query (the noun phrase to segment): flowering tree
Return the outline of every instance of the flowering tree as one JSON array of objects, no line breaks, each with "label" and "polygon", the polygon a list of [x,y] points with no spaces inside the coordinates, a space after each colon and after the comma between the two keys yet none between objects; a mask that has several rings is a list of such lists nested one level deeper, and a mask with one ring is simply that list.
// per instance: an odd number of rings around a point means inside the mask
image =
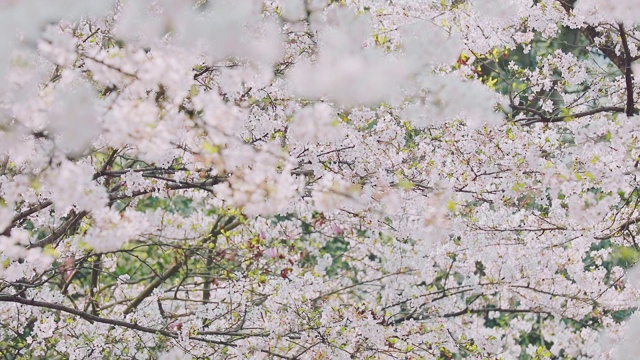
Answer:
[{"label": "flowering tree", "polygon": [[102,1],[0,1],[0,221],[0,354],[6,358],[267,358],[308,359],[375,358],[478,359],[611,358],[632,354],[637,329],[629,319],[640,300],[640,283],[632,268],[640,253],[637,237],[640,224],[638,97],[634,63],[640,56],[640,12],[634,1],[554,0],[386,0],[214,0]]}]

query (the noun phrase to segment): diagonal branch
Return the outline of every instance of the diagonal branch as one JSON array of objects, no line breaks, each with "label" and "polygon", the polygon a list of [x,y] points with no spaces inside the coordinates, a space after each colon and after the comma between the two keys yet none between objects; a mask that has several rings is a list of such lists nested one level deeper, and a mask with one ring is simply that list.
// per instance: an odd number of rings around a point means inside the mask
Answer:
[{"label": "diagonal branch", "polygon": [[[610,59],[615,66],[623,73],[625,73],[626,66],[627,60],[615,52],[615,49],[605,46],[597,46],[596,41],[597,38],[601,37],[601,33],[593,26],[589,25],[581,28],[580,29],[583,35],[588,39],[591,44],[596,46],[606,57]],[[578,0],[557,0],[565,11],[568,16],[573,16],[572,12],[577,1]]]},{"label": "diagonal branch", "polygon": [[90,212],[86,211],[81,211],[81,212],[72,217],[64,222],[63,224],[53,231],[53,233],[42,240],[27,246],[28,249],[34,248],[41,247],[51,244],[56,241],[64,235],[71,228],[80,222]]},{"label": "diagonal branch", "polygon": [[123,313],[127,314],[134,310],[146,298],[157,288],[165,281],[171,277],[176,274],[183,264],[183,261],[178,261],[164,272],[161,276],[157,278],[142,291],[126,308]]},{"label": "diagonal branch", "polygon": [[595,237],[595,239],[600,240],[606,240],[611,238],[615,236],[623,231],[628,229],[631,225],[636,225],[634,224],[640,223],[640,217],[636,217],[626,221],[622,224],[614,231],[606,235]]},{"label": "diagonal branch", "polygon": [[18,222],[31,215],[35,213],[48,207],[54,203],[49,200],[46,201],[38,204],[26,210],[25,210],[14,216],[9,226],[6,227],[0,235],[5,236],[9,236],[12,228],[16,226]]}]

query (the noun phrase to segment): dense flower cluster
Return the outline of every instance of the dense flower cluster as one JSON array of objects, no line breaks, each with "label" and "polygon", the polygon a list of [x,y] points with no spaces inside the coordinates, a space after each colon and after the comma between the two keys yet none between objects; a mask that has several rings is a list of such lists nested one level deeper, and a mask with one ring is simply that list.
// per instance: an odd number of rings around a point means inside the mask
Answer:
[{"label": "dense flower cluster", "polygon": [[640,38],[636,1],[543,0],[479,0],[123,0],[113,1],[42,0],[38,1],[0,1],[0,227],[0,355],[9,358],[133,358],[137,359],[236,358],[332,359],[375,358],[475,359],[620,358],[640,350],[636,343],[640,277],[638,273],[640,214],[638,84],[633,76]]}]

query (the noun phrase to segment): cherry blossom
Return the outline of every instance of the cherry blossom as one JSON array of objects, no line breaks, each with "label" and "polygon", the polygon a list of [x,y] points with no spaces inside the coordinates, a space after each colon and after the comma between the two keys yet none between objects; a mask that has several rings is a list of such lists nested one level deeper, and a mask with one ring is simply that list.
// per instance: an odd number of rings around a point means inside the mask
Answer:
[{"label": "cherry blossom", "polygon": [[151,358],[170,359],[237,358],[332,359],[373,358],[480,359],[621,358],[637,352],[637,312],[640,297],[638,228],[640,221],[637,64],[640,30],[634,1],[542,0],[459,1],[403,0],[61,1],[0,2],[0,177],[0,353],[8,358]]}]

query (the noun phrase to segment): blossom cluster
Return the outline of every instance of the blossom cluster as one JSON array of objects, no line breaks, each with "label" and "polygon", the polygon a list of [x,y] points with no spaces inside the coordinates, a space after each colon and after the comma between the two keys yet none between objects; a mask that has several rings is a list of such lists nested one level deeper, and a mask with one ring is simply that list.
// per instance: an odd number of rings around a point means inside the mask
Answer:
[{"label": "blossom cluster", "polygon": [[0,353],[8,358],[276,358],[297,359],[402,358],[453,359],[621,358],[638,350],[634,340],[640,289],[638,270],[640,215],[638,84],[634,78],[640,35],[635,1],[497,0],[443,0],[167,0],[115,1],[44,0],[0,2],[0,188]]}]

